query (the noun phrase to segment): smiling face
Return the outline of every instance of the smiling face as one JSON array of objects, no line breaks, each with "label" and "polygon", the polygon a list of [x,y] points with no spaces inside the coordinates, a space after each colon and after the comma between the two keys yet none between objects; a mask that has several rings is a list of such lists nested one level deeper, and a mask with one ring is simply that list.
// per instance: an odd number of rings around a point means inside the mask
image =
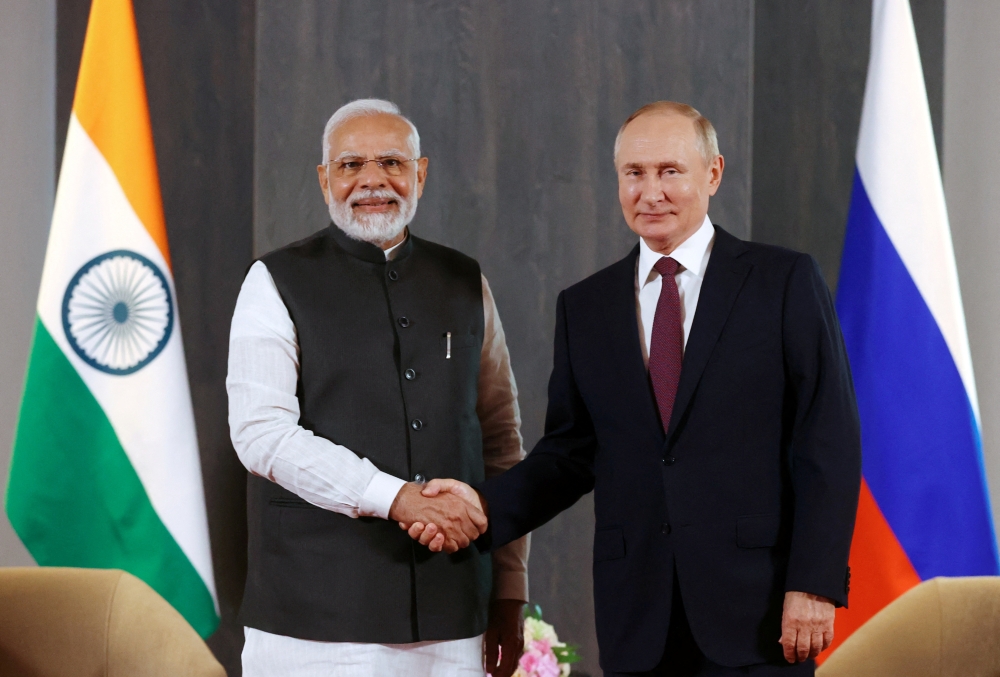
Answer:
[{"label": "smiling face", "polygon": [[410,160],[415,156],[410,140],[411,128],[400,116],[388,114],[358,116],[347,120],[333,130],[330,137],[329,164],[318,166],[319,182],[332,219],[336,225],[353,238],[388,248],[403,240],[406,225],[412,220],[426,180],[428,159],[423,157],[414,162],[401,162],[399,175],[391,174],[373,162],[368,162],[355,173],[338,169],[344,166],[355,167],[366,160]]},{"label": "smiling face", "polygon": [[694,233],[704,221],[709,205],[709,198],[715,194],[721,181],[724,165],[723,157],[719,155],[708,161],[702,156],[694,121],[682,115],[671,113],[648,113],[633,120],[622,132],[620,145],[615,159],[619,185],[619,197],[625,219],[629,227],[655,251],[667,255]]}]

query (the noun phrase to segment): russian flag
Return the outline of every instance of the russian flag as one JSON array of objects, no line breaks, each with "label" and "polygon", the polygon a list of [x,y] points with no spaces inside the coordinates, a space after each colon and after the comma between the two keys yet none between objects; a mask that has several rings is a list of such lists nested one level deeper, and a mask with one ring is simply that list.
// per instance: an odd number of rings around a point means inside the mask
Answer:
[{"label": "russian flag", "polygon": [[982,458],[978,402],[955,260],[918,48],[908,0],[874,0],[870,59],[856,157],[856,167],[836,302],[854,377],[862,425],[863,484],[850,560],[853,575],[849,609],[838,610],[834,648],[872,615],[917,583],[938,576],[998,575],[1000,569]]}]

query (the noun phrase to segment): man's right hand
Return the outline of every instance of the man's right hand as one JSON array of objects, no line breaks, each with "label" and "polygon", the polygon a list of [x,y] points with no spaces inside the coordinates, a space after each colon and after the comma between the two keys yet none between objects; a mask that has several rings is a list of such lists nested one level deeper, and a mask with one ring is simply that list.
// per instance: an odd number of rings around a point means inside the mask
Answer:
[{"label": "man's right hand", "polygon": [[[482,497],[470,486],[460,481],[452,479],[433,479],[422,488],[421,493],[424,497],[434,497],[455,496],[461,499],[474,510],[485,515],[486,511]],[[454,552],[447,547],[447,538],[445,533],[436,522],[425,522],[421,521],[409,522],[400,521],[400,527],[408,532],[410,536],[433,552],[445,551]]]},{"label": "man's right hand", "polygon": [[[389,518],[398,522],[401,527],[408,530],[419,525],[421,533],[418,538],[422,543],[425,537],[428,542],[423,545],[436,545],[435,551],[443,550],[452,553],[469,546],[471,542],[487,530],[487,518],[479,507],[450,492],[445,492],[432,496],[421,494],[422,485],[407,483],[399,491],[389,511]],[[424,528],[424,525],[433,525],[435,529]]]}]

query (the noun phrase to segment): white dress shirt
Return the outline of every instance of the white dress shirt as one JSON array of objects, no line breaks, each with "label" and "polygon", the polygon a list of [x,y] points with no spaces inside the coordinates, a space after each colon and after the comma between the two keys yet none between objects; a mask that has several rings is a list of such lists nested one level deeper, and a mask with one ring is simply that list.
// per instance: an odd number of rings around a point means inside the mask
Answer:
[{"label": "white dress shirt", "polygon": [[[299,354],[296,328],[264,263],[258,261],[251,267],[241,289],[232,322],[227,383],[231,437],[238,456],[250,472],[265,477],[319,507],[353,517],[376,516],[385,519],[404,480],[378,470],[373,463],[346,448],[300,427],[297,393]],[[482,638],[397,645],[315,642],[274,635],[251,628],[245,628],[244,675],[305,677],[313,675],[355,677],[388,674],[377,666],[391,664],[395,674],[465,676],[482,674]],[[487,477],[503,472],[523,458],[517,391],[502,327],[486,277],[482,278],[485,326],[481,361],[477,410],[482,429],[484,462]],[[494,598],[527,600],[527,559],[530,540],[525,536],[494,553]],[[393,258],[395,247],[386,252],[387,259]],[[336,562],[331,562],[331,575],[336,575]]]},{"label": "white dress shirt", "polygon": [[[680,264],[675,278],[680,298],[683,329],[683,338],[685,347],[690,333],[705,273],[714,243],[715,230],[707,214],[701,226],[672,252],[667,255]],[[662,277],[654,268],[657,261],[665,255],[655,252],[640,238],[640,250],[637,262],[636,289],[636,308],[644,362],[648,365],[649,353],[654,319],[662,285]]]}]

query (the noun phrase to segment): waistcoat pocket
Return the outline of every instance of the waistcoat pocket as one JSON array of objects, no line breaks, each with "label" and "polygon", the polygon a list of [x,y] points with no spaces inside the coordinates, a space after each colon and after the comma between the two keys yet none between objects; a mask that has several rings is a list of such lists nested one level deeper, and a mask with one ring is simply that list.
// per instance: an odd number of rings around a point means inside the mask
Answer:
[{"label": "waistcoat pocket", "polygon": [[276,498],[278,497],[269,499],[269,505],[286,508],[313,509],[321,510],[322,509],[300,498]]}]

